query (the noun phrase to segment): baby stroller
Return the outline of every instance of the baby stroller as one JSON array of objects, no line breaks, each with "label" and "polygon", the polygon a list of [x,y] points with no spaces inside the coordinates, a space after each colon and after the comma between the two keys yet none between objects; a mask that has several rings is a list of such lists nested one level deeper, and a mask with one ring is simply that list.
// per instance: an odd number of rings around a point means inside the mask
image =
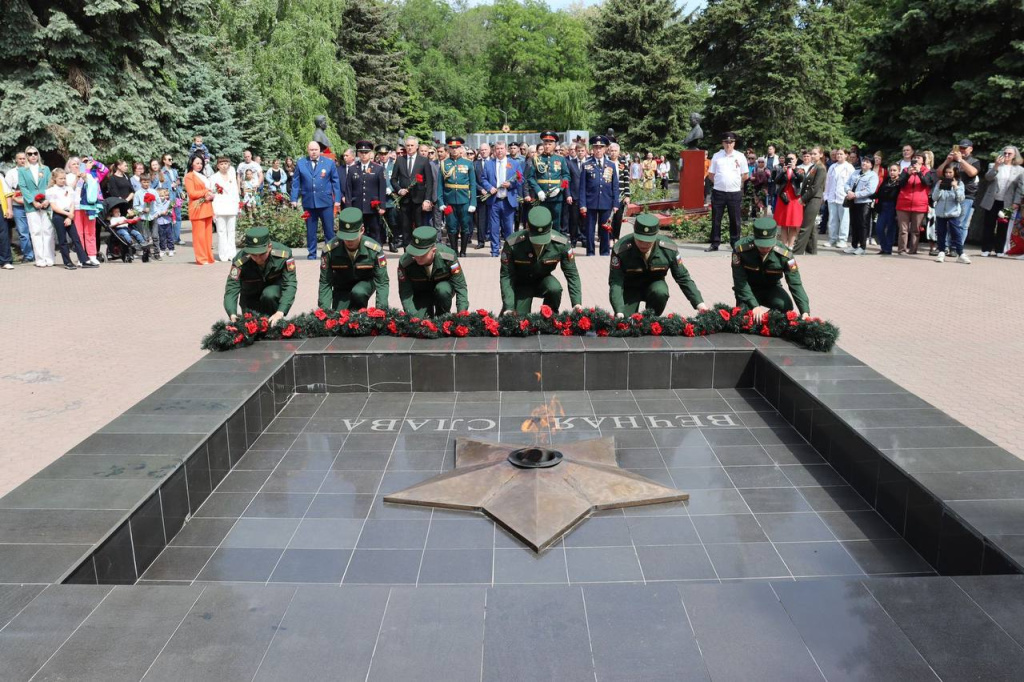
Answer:
[{"label": "baby stroller", "polygon": [[108,197],[103,200],[102,210],[97,217],[97,230],[106,229],[108,233],[105,261],[121,260],[126,263],[132,262],[136,255],[140,255],[143,262],[149,262],[151,244],[139,245],[124,241],[117,232],[110,227],[110,212],[115,208],[119,208],[123,216],[131,207],[125,199],[118,197]]}]

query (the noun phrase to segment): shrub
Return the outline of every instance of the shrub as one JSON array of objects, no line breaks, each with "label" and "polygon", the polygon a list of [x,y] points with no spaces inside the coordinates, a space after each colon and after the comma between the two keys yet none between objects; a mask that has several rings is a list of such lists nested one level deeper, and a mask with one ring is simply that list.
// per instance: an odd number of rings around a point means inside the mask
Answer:
[{"label": "shrub", "polygon": [[290,248],[306,247],[306,227],[301,208],[293,209],[287,201],[281,202],[275,200],[274,195],[269,195],[263,198],[263,202],[250,212],[244,212],[239,215],[237,235],[240,246],[247,229],[258,226],[269,228],[272,241],[279,242]]}]

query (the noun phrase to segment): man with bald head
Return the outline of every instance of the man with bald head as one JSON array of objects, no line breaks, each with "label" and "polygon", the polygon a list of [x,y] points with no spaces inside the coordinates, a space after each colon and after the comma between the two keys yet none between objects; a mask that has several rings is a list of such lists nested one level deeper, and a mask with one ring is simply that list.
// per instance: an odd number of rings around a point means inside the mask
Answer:
[{"label": "man with bald head", "polygon": [[307,157],[299,160],[297,164],[291,190],[291,201],[294,208],[301,201],[304,212],[308,214],[306,219],[307,235],[307,260],[317,260],[318,224],[323,226],[325,242],[334,238],[334,213],[341,208],[342,195],[340,178],[336,164],[331,159],[321,156],[320,144],[311,140],[307,146]]}]

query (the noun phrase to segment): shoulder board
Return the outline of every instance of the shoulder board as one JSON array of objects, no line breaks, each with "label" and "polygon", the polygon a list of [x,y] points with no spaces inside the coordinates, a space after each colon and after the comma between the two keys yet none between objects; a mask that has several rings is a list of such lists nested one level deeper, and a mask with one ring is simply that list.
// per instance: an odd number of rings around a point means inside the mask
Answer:
[{"label": "shoulder board", "polygon": [[372,239],[364,236],[363,238],[362,245],[373,251],[381,251],[382,249],[379,243]]},{"label": "shoulder board", "polygon": [[404,268],[409,267],[414,261],[413,257],[409,254],[403,254],[399,259],[398,264],[398,268]]},{"label": "shoulder board", "polygon": [[658,244],[662,247],[668,250],[674,251],[678,251],[678,246],[673,240],[668,237],[664,235],[659,235]]},{"label": "shoulder board", "polygon": [[335,237],[325,244],[323,251],[328,253],[338,247],[341,242],[340,238]]},{"label": "shoulder board", "polygon": [[791,258],[792,254],[789,248],[781,244],[777,244],[773,250],[787,259]]},{"label": "shoulder board", "polygon": [[442,245],[438,245],[437,249],[439,254],[445,261],[452,262],[456,261],[458,256],[455,251],[449,248]]},{"label": "shoulder board", "polygon": [[291,249],[281,244],[275,242],[272,245],[272,255],[281,258],[287,259],[292,258],[292,254]]},{"label": "shoulder board", "polygon": [[510,246],[516,244],[520,243],[527,239],[527,233],[525,230],[521,230],[510,235],[506,241]]},{"label": "shoulder board", "polygon": [[244,252],[240,252],[235,258],[232,262],[232,265],[240,267],[248,260],[248,255]]},{"label": "shoulder board", "polygon": [[556,243],[563,244],[568,244],[568,239],[564,235],[559,232],[552,231],[551,237],[551,241]]},{"label": "shoulder board", "polygon": [[738,252],[750,251],[755,248],[754,244],[753,239],[749,238],[745,238],[738,241],[735,245],[734,250]]},{"label": "shoulder board", "polygon": [[627,235],[617,241],[612,248],[613,253],[620,254],[629,249],[633,242],[632,235]]}]

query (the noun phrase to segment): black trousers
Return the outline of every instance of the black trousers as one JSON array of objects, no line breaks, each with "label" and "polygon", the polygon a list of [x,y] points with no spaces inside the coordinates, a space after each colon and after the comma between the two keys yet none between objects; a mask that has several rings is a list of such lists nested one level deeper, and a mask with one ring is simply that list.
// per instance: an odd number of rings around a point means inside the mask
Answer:
[{"label": "black trousers", "polygon": [[412,231],[417,227],[426,224],[423,219],[422,204],[414,202],[408,195],[396,208],[398,216],[398,228],[400,235],[401,245],[405,246],[411,243],[412,237]]},{"label": "black trousers", "polygon": [[612,216],[612,239],[617,240],[620,238],[621,232],[621,228],[626,209],[628,203],[628,199],[623,199],[619,209],[615,211]]},{"label": "black trousers", "polygon": [[489,200],[485,202],[478,201],[476,210],[474,216],[476,231],[477,244],[481,246],[485,244],[489,239],[489,214],[492,201]]},{"label": "black trousers", "polygon": [[372,213],[363,213],[363,222],[365,230],[365,234],[380,244],[384,244],[388,241],[386,231],[377,212],[373,211]]},{"label": "black trousers", "polygon": [[73,249],[78,258],[80,264],[85,263],[88,259],[81,242],[75,226],[73,222],[68,226],[64,226],[64,217],[54,212],[52,218],[52,223],[56,234],[58,247],[65,265],[72,265],[73,263],[68,252]]},{"label": "black trousers", "polygon": [[1003,252],[1006,238],[1006,228],[997,228],[998,213],[1004,208],[1004,201],[993,201],[992,207],[986,211],[983,217],[982,230],[982,251],[999,253]]},{"label": "black trousers", "polygon": [[867,203],[854,203],[850,208],[850,246],[854,248],[866,248],[866,242],[869,231],[870,223],[870,212],[871,204]]},{"label": "black trousers", "polygon": [[742,200],[742,191],[730,192],[725,192],[718,190],[712,190],[711,210],[712,220],[711,246],[717,248],[721,243],[721,224],[725,213],[728,212],[730,241],[730,246],[740,239]]}]

